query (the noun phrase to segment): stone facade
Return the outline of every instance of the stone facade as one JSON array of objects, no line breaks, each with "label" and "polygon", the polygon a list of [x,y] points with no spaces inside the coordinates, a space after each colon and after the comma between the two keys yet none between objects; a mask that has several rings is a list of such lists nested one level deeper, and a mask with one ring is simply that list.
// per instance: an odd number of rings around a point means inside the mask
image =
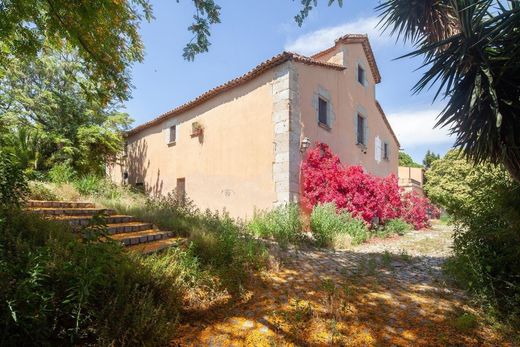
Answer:
[{"label": "stone facade", "polygon": [[300,148],[301,121],[299,103],[298,73],[294,68],[293,63],[289,61],[283,64],[276,72],[274,81],[272,82],[273,98],[273,110],[272,119],[274,130],[274,147],[273,178],[277,199],[274,205],[280,205],[292,202],[297,202],[299,197]]}]

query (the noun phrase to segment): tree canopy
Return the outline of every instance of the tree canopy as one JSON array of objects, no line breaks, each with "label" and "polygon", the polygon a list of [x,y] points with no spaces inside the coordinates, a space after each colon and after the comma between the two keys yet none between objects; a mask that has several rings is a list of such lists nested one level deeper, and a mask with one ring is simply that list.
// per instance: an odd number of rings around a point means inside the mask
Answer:
[{"label": "tree canopy", "polygon": [[440,159],[440,155],[433,152],[429,150],[428,149],[423,160],[423,164],[426,169],[430,168],[433,162],[439,159]]},{"label": "tree canopy", "polygon": [[13,58],[8,66],[0,66],[0,130],[0,145],[14,153],[24,167],[36,170],[43,170],[58,162],[68,161],[78,172],[100,172],[102,165],[122,148],[122,131],[128,127],[130,120],[127,114],[118,111],[120,104],[110,98],[111,92],[90,80],[85,73],[84,60],[80,58],[75,49],[70,48],[63,52],[57,52],[51,49],[42,48],[38,60],[28,60]]},{"label": "tree canopy", "polygon": [[[13,57],[17,59],[30,59],[37,60],[42,50],[49,46],[59,50],[66,44],[76,49],[79,56],[85,63],[85,73],[93,80],[101,84],[104,89],[109,89],[121,99],[127,99],[130,82],[129,69],[133,63],[142,61],[144,48],[138,30],[142,20],[150,21],[153,17],[152,7],[148,0],[124,0],[120,1],[106,0],[79,0],[75,1],[65,0],[0,0],[0,65],[9,65]],[[194,36],[184,49],[184,57],[189,60],[193,60],[196,54],[207,51],[209,46],[210,26],[220,22],[220,7],[212,0],[193,0],[195,11],[192,24],[188,29]]]},{"label": "tree canopy", "polygon": [[520,180],[520,2],[511,0],[507,1],[491,0],[428,0],[411,2],[407,0],[386,0],[377,7],[382,17],[382,27],[406,41],[410,41],[417,49],[405,56],[423,56],[426,70],[422,78],[418,81],[413,90],[417,93],[431,86],[437,86],[436,98],[441,95],[446,98],[447,104],[439,116],[437,126],[449,128],[456,137],[455,146],[461,148],[466,156],[476,163],[488,161],[494,164],[502,163],[516,180]]},{"label": "tree canopy", "polygon": [[400,151],[399,154],[399,166],[411,167],[415,167],[419,168],[422,167],[421,165],[415,162],[414,161],[411,156],[403,151]]}]

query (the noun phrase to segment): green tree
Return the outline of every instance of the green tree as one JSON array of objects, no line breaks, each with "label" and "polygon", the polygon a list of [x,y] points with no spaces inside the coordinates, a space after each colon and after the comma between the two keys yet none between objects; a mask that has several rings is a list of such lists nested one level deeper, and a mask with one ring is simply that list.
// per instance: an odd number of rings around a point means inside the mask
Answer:
[{"label": "green tree", "polygon": [[433,152],[429,150],[428,149],[423,160],[423,165],[426,169],[430,168],[432,163],[436,160],[440,159],[440,155]]},{"label": "green tree", "polygon": [[41,52],[37,61],[32,60],[12,59],[10,66],[0,66],[0,122],[0,126],[9,129],[3,132],[1,143],[18,157],[24,167],[36,170],[47,169],[57,162],[68,161],[80,173],[100,173],[103,165],[121,150],[123,141],[122,133],[130,123],[129,115],[118,111],[120,103],[110,99],[111,92],[102,88],[97,84],[91,81],[85,73],[84,61],[71,48],[65,53],[46,49]]},{"label": "green tree", "polygon": [[417,93],[433,85],[438,88],[436,96],[445,96],[448,103],[439,116],[437,126],[448,127],[457,136],[455,146],[461,148],[467,157],[477,164],[485,161],[495,164],[502,163],[516,180],[520,180],[520,2],[513,0],[506,1],[492,0],[427,0],[420,1],[398,0],[386,0],[376,8],[382,13],[382,27],[418,48],[405,56],[423,56],[426,70],[422,78],[418,81],[413,90]]},{"label": "green tree", "polygon": [[492,308],[491,313],[498,313],[501,318],[511,319],[511,326],[519,326],[520,318],[520,208],[520,184],[512,179],[503,166],[486,163],[476,165],[462,156],[460,150],[452,150],[443,158],[433,162],[431,168],[425,172],[427,180],[424,188],[433,203],[444,206],[452,218],[455,229],[453,250],[455,255],[448,264],[447,269],[465,287],[488,306]]},{"label": "green tree", "polygon": [[399,154],[399,166],[412,167],[418,167],[416,168],[422,167],[421,165],[415,162],[414,161],[411,156],[403,151],[400,151]]},{"label": "green tree", "polygon": [[[94,81],[101,84],[105,90],[111,90],[121,99],[127,99],[130,82],[129,69],[133,63],[143,61],[143,45],[138,31],[140,24],[143,20],[149,21],[153,19],[152,7],[148,0],[123,0],[119,1],[107,0],[0,0],[0,65],[8,65],[13,58],[38,60],[40,52],[49,44],[55,49],[60,50],[64,44],[70,45],[77,50],[78,54],[85,62],[84,72]],[[184,49],[184,59],[193,60],[195,55],[207,51],[209,46],[210,26],[220,22],[220,7],[212,0],[192,0],[195,10],[192,24],[188,29],[194,36]]]}]

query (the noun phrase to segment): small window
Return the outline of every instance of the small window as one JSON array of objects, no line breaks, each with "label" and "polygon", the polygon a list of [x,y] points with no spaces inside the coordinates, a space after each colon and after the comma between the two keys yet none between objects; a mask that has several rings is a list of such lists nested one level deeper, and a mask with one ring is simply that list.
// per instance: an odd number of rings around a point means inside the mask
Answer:
[{"label": "small window", "polygon": [[185,178],[177,178],[176,191],[177,196],[180,202],[184,203],[185,202],[186,194],[186,182]]},{"label": "small window", "polygon": [[123,156],[126,157],[127,157],[128,153],[128,142],[125,141],[123,151]]},{"label": "small window", "polygon": [[358,65],[358,82],[363,85],[365,85],[365,69],[360,65]]},{"label": "small window", "polygon": [[386,142],[384,142],[383,147],[383,159],[384,159],[388,160],[389,158],[389,144]]},{"label": "small window", "polygon": [[169,128],[169,143],[175,143],[176,141],[176,125],[174,125]]},{"label": "small window", "polygon": [[357,116],[357,144],[367,145],[366,144],[365,132],[366,122],[366,118],[359,114]]},{"label": "small window", "polygon": [[325,125],[326,127],[330,127],[328,113],[328,102],[324,99],[320,97],[319,99],[318,97],[318,120],[321,125]]}]

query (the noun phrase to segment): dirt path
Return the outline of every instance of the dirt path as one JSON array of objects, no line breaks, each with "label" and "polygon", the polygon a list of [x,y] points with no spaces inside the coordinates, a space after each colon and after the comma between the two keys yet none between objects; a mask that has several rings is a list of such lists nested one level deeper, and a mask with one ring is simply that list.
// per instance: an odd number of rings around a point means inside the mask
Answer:
[{"label": "dirt path", "polygon": [[230,308],[208,313],[203,320],[181,326],[178,337],[173,344],[203,346],[292,346],[325,346],[329,345],[368,346],[488,346],[505,345],[493,331],[480,323],[479,313],[467,305],[464,293],[448,285],[443,277],[441,265],[450,253],[451,229],[436,223],[430,230],[413,232],[403,237],[378,241],[356,247],[348,251],[292,250],[284,253],[280,271],[263,274],[253,285],[245,301]]}]

